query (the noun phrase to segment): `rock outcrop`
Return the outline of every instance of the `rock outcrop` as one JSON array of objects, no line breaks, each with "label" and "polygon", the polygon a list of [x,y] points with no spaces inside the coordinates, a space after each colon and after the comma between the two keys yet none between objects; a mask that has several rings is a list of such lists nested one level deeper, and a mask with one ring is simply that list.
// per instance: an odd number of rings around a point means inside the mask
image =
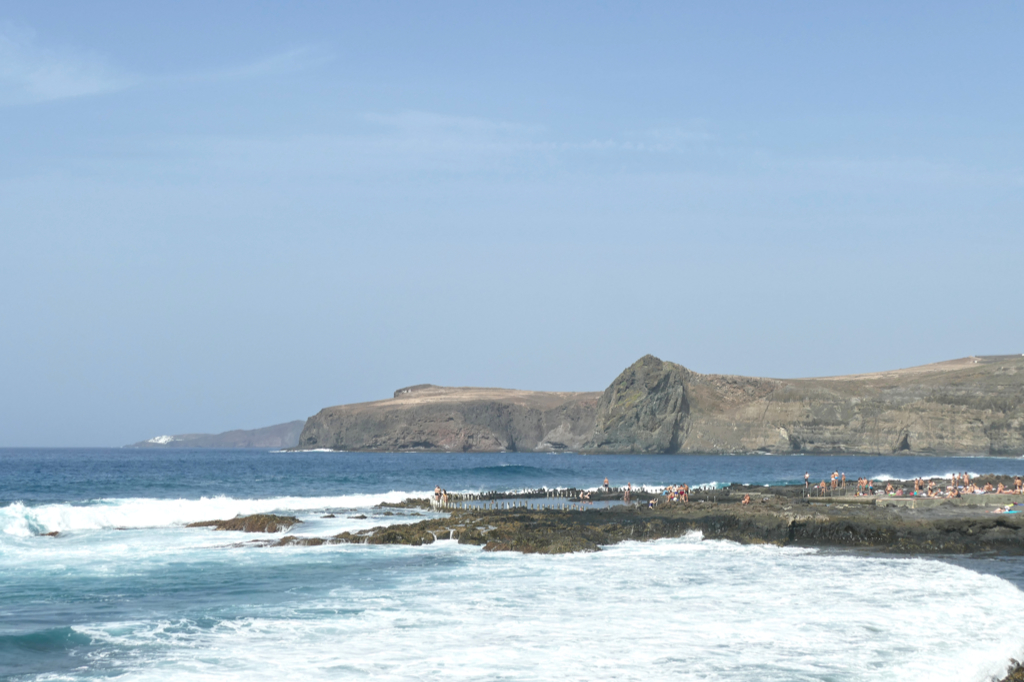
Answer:
[{"label": "rock outcrop", "polygon": [[689,411],[689,386],[693,379],[693,373],[681,366],[665,362],[648,354],[621,373],[604,393],[598,403],[595,431],[584,445],[586,450],[622,453],[670,453],[680,451],[680,435],[685,433]]},{"label": "rock outcrop", "polygon": [[597,453],[697,453],[790,452],[898,454],[902,453],[1024,455],[1024,355],[974,357],[882,373],[810,379],[774,379],[698,373],[648,355],[625,370],[603,393],[545,393],[494,389],[444,388],[426,385],[400,389],[391,400],[327,408],[308,420],[298,447],[377,451],[492,451],[573,450]]},{"label": "rock outcrop", "polygon": [[274,533],[286,530],[297,524],[302,523],[298,518],[291,516],[284,516],[272,514],[254,514],[246,516],[240,516],[233,519],[204,521],[190,523],[185,526],[190,528],[199,527],[211,527],[215,530],[224,531],[238,531],[252,533]]}]

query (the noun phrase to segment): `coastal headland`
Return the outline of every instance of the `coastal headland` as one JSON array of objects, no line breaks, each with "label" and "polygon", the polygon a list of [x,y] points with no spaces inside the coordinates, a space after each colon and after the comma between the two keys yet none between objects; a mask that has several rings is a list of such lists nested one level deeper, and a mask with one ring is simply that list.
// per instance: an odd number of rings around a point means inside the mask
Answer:
[{"label": "coastal headland", "polygon": [[627,454],[808,453],[1024,455],[1024,355],[977,356],[894,371],[824,378],[778,379],[696,373],[682,366],[647,355],[626,369],[601,393],[554,393],[491,388],[455,388],[421,385],[398,390],[391,399],[325,408],[305,422],[297,449],[324,449],[377,452],[430,451],[447,452],[556,451]]}]

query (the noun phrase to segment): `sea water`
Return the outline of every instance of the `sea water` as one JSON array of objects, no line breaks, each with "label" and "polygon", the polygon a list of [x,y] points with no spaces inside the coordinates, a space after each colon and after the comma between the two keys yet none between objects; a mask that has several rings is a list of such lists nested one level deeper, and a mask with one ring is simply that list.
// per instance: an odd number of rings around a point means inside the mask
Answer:
[{"label": "sea water", "polygon": [[838,469],[849,478],[943,476],[955,471],[1017,474],[1024,470],[1022,460],[979,458],[763,456],[743,457],[582,456],[573,454],[390,454],[175,450],[0,450],[0,678],[14,680],[196,680],[489,679],[876,680],[990,680],[1004,673],[1009,657],[1024,658],[1024,639],[1016,624],[1024,602],[1017,559],[973,559],[965,563],[706,541],[695,533],[679,539],[619,544],[599,552],[552,556],[490,553],[446,539],[424,547],[351,545],[262,547],[250,541],[281,536],[185,528],[185,523],[259,512],[293,513],[305,522],[288,533],[320,537],[390,523],[415,522],[431,512],[381,510],[376,503],[427,495],[436,484],[455,492],[598,486],[607,476],[613,485],[700,485],[800,483],[806,470],[817,480]]}]

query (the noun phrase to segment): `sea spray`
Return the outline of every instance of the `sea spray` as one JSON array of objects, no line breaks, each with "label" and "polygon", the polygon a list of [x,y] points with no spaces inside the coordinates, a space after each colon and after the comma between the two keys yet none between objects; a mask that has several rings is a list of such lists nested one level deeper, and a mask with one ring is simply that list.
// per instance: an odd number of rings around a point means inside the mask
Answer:
[{"label": "sea spray", "polygon": [[[199,608],[180,608],[174,618],[154,617],[75,625],[74,632],[89,636],[89,654],[122,680],[195,679],[259,680],[402,679],[414,678],[540,680],[606,677],[611,669],[622,680],[691,679],[788,681],[793,679],[983,681],[1002,671],[1008,658],[1023,653],[1015,622],[1004,615],[1024,609],[1024,594],[1005,581],[936,561],[839,555],[806,550],[705,541],[693,534],[681,539],[618,545],[598,553],[552,556],[486,553],[445,540],[425,547],[290,548],[286,551],[202,549],[184,561],[204,570],[191,581],[204,595]],[[242,570],[253,582],[231,606],[216,606],[219,594],[239,589],[236,580]],[[131,574],[126,556],[122,590],[145,577]],[[172,579],[183,579],[188,566],[166,567]],[[272,586],[262,584],[268,575],[284,575]],[[89,673],[71,673],[67,679],[88,679]]]},{"label": "sea spray", "polygon": [[182,499],[149,499],[143,498],[107,499],[75,504],[48,504],[31,507],[17,501],[0,509],[0,534],[19,536],[41,535],[46,533],[117,528],[150,528],[172,526],[214,519],[228,519],[236,516],[279,511],[297,512],[307,510],[351,509],[370,506],[385,502],[396,503],[411,498],[426,499],[431,493],[427,491],[393,491],[382,494],[354,494],[329,497],[280,497],[264,499],[238,499],[227,497],[201,498],[196,500]]},{"label": "sea spray", "polygon": [[[306,522],[288,532],[318,536],[431,517],[430,511],[375,508],[379,502],[429,496],[435,485],[457,492],[550,489],[550,504],[570,504],[554,491],[592,489],[608,478],[613,488],[737,481],[757,485],[820,479],[838,469],[851,481],[880,472],[905,479],[940,471],[1024,474],[1019,459],[977,458],[806,456],[670,457],[436,453],[274,453],[258,451],[11,450],[0,450],[0,608],[0,679],[52,680],[299,679],[560,679],[569,678],[765,680],[984,680],[1001,673],[1010,657],[1024,658],[1013,616],[1024,606],[1019,589],[1001,578],[930,560],[887,558],[705,541],[697,537],[615,545],[595,553],[555,556],[490,553],[446,539],[423,547],[348,545],[269,547],[254,545],[252,534],[185,528],[185,523],[266,511],[293,514]],[[1017,556],[991,569],[1024,584]]]}]

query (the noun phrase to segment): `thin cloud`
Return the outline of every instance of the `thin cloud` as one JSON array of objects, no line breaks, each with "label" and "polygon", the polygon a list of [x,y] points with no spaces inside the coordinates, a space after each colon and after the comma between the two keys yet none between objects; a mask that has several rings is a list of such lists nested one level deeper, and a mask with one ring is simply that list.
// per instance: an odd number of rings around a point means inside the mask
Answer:
[{"label": "thin cloud", "polygon": [[136,84],[137,79],[115,69],[101,56],[93,52],[41,46],[37,42],[35,33],[30,30],[6,24],[0,26],[0,104],[24,104],[95,95],[123,90]]},{"label": "thin cloud", "polygon": [[543,132],[544,128],[505,121],[463,116],[453,116],[423,111],[406,111],[395,114],[378,114],[368,113],[363,116],[364,120],[398,131],[404,134],[429,135],[434,134],[453,135],[478,138],[487,137],[529,136]]},{"label": "thin cloud", "polygon": [[184,75],[174,79],[183,81],[198,80],[228,80],[254,78],[293,73],[319,67],[334,60],[334,54],[325,48],[318,46],[305,46],[287,50],[243,64],[190,75]]}]

